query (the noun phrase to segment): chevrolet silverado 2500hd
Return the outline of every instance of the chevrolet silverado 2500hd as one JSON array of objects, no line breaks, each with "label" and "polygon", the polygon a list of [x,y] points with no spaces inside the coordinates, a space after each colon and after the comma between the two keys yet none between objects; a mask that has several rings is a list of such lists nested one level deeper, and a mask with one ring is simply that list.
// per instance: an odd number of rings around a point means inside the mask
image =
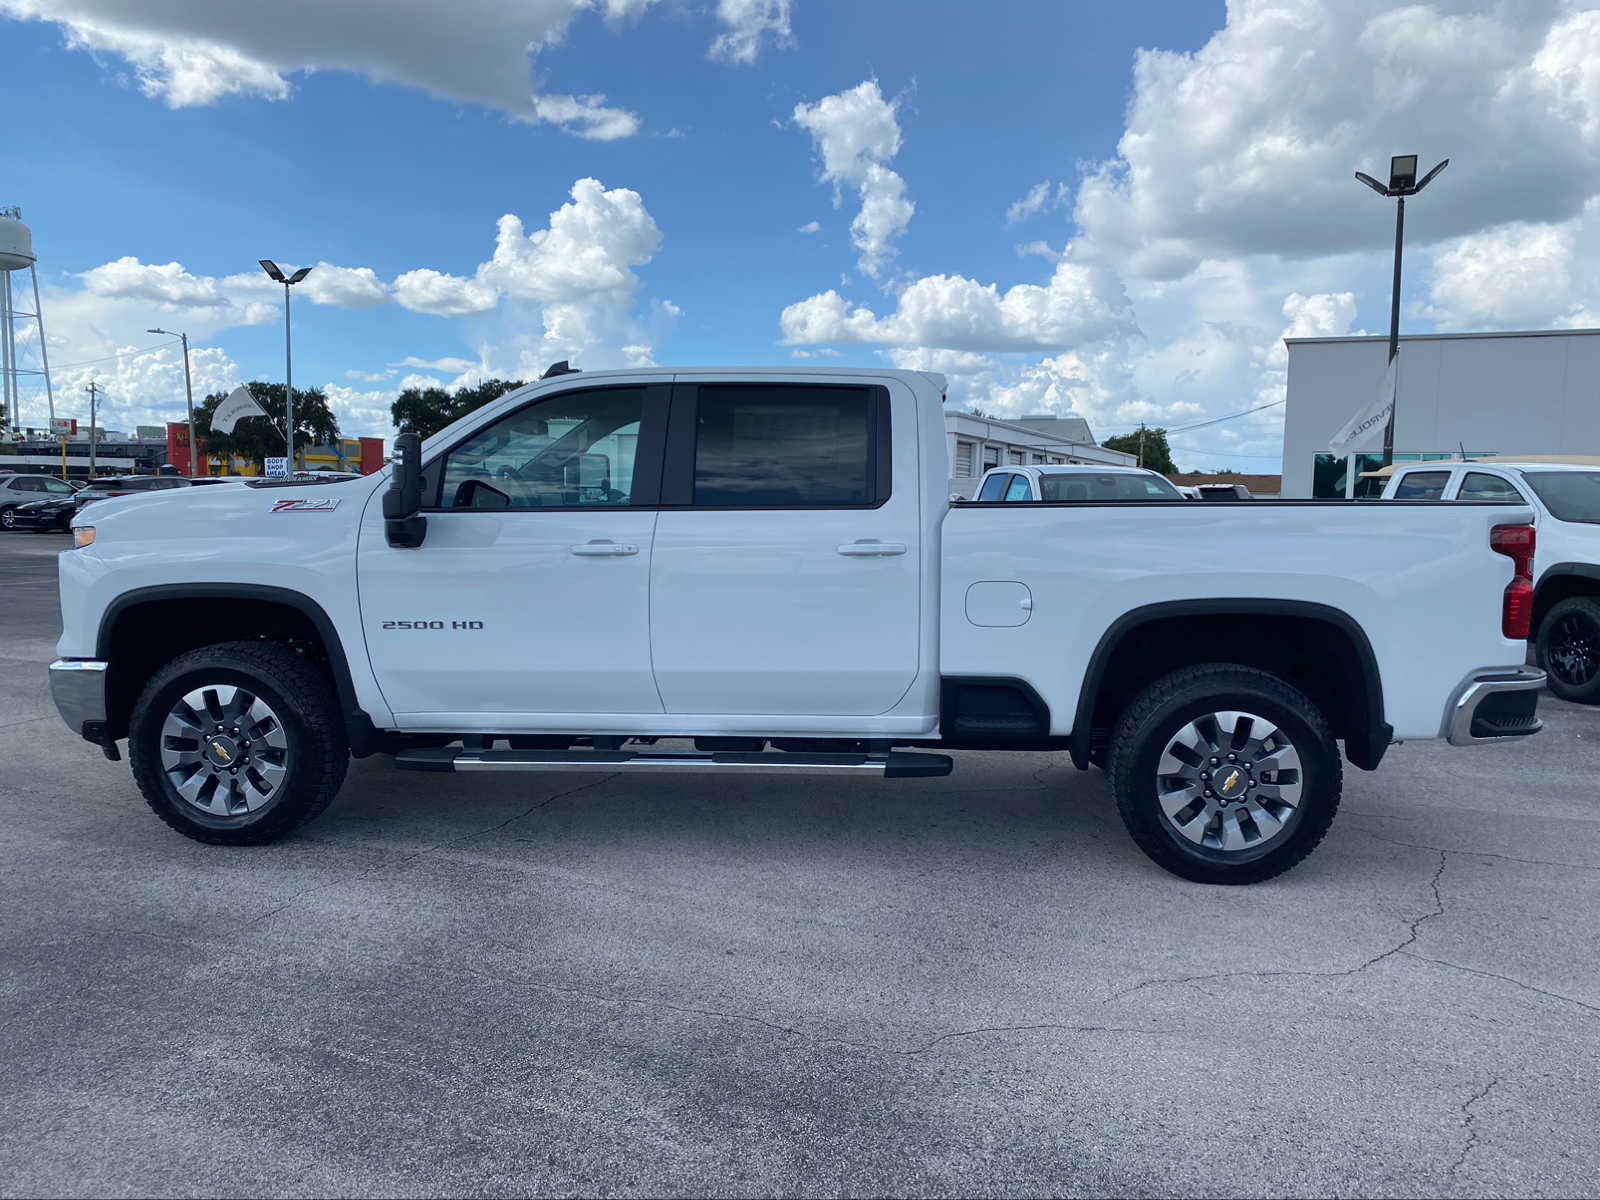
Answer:
[{"label": "chevrolet silverado 2500hd", "polygon": [[388,472],[347,482],[271,481],[106,500],[80,514],[59,568],[64,629],[49,677],[66,723],[115,759],[125,738],[136,781],[155,813],[185,835],[213,843],[263,843],[316,815],[334,798],[350,755],[393,754],[396,767],[425,771],[675,771],[940,775],[952,769],[946,750],[1058,750],[1108,769],[1121,815],[1136,842],[1160,865],[1194,880],[1244,883],[1276,875],[1309,854],[1330,826],[1341,794],[1341,758],[1373,770],[1394,739],[1445,738],[1458,745],[1533,734],[1542,673],[1523,666],[1532,515],[1526,503],[948,503],[942,377],[907,370],[654,369],[586,374],[564,371],[504,396],[421,443],[404,434]]}]

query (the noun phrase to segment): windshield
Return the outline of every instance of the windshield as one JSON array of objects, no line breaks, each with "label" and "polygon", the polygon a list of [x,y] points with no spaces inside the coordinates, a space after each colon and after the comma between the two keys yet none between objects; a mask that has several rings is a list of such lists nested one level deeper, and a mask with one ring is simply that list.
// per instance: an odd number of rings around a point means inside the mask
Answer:
[{"label": "windshield", "polygon": [[1553,516],[1562,521],[1600,524],[1600,471],[1539,471],[1524,473],[1524,477]]},{"label": "windshield", "polygon": [[1085,502],[1144,500],[1169,500],[1180,501],[1184,498],[1170,482],[1153,474],[1143,474],[1074,472],[1069,474],[1061,473],[1042,473],[1039,481],[1042,500],[1050,502]]}]

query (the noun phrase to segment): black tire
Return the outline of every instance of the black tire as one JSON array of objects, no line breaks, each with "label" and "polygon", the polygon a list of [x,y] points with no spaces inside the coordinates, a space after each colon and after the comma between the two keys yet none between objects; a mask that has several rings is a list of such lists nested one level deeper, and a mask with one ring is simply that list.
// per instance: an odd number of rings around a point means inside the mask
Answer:
[{"label": "black tire", "polygon": [[1554,695],[1568,701],[1589,705],[1600,703],[1600,600],[1585,595],[1560,601],[1551,608],[1540,625],[1535,642],[1537,662],[1547,673],[1547,686]]},{"label": "black tire", "polygon": [[[335,691],[325,673],[286,646],[262,641],[241,641],[208,646],[179,656],[152,676],[134,705],[129,728],[129,757],[135,780],[153,811],[172,828],[197,841],[222,845],[252,845],[273,841],[320,814],[339,791],[348,767],[348,747]],[[183,798],[162,763],[163,725],[179,701],[192,690],[216,686],[233,686],[260,697],[280,720],[287,747],[284,775],[276,793],[259,809],[233,817],[207,812]]]},{"label": "black tire", "polygon": [[16,532],[14,512],[16,505],[0,506],[0,530],[7,532]]},{"label": "black tire", "polygon": [[[1249,884],[1272,878],[1299,863],[1320,843],[1336,814],[1342,790],[1342,766],[1337,744],[1322,714],[1306,696],[1276,677],[1260,670],[1229,664],[1206,664],[1175,671],[1146,687],[1125,710],[1112,733],[1108,770],[1122,820],[1139,847],[1162,868],[1191,881],[1219,884]],[[1235,850],[1190,841],[1179,830],[1162,807],[1158,766],[1170,742],[1192,723],[1205,724],[1209,714],[1232,711],[1253,714],[1276,726],[1298,754],[1299,801],[1270,836],[1252,821],[1260,842]],[[1215,804],[1197,796],[1194,802],[1197,817]],[[1245,823],[1235,819],[1236,832]],[[1240,745],[1241,758],[1250,753]],[[1230,769],[1225,761],[1217,771]]]}]

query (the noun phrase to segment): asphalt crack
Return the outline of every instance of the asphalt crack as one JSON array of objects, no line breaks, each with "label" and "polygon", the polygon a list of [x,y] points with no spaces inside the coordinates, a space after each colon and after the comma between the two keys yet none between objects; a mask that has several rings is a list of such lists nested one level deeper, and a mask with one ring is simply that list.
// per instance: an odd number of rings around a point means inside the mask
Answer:
[{"label": "asphalt crack", "polygon": [[1478,1137],[1475,1125],[1476,1114],[1472,1111],[1475,1105],[1482,1101],[1500,1081],[1498,1077],[1492,1079],[1481,1089],[1461,1105],[1459,1112],[1466,1137],[1464,1145],[1459,1155],[1449,1168],[1448,1173],[1453,1181],[1477,1145]]},{"label": "asphalt crack", "polygon": [[1119,999],[1150,987],[1171,986],[1238,979],[1307,978],[1346,978],[1360,973],[1406,950],[1418,940],[1422,926],[1431,920],[1444,914],[1445,907],[1440,889],[1440,881],[1447,863],[1447,852],[1434,847],[1427,847],[1439,855],[1439,864],[1429,882],[1434,905],[1431,910],[1407,921],[1406,933],[1398,943],[1354,967],[1336,971],[1284,970],[1220,972],[1189,976],[1150,979],[1105,997],[1106,1001]]},{"label": "asphalt crack", "polygon": [[[1588,871],[1600,871],[1600,865],[1583,864],[1517,857],[1494,852],[1472,849],[1456,848],[1448,853],[1463,854],[1529,865],[1541,865]],[[1429,850],[1441,853],[1447,852],[1444,848],[1426,844],[1388,838],[1368,830],[1357,829],[1357,832],[1376,840],[1397,846]]]}]

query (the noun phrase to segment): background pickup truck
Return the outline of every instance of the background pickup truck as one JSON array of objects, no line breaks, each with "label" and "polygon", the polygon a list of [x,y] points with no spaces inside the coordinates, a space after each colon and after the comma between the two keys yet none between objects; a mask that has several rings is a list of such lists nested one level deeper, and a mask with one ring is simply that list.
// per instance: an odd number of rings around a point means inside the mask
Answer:
[{"label": "background pickup truck", "polygon": [[1503,461],[1438,461],[1394,467],[1381,495],[1383,499],[1420,499],[1525,504],[1531,509],[1538,538],[1531,570],[1534,581],[1530,633],[1540,667],[1548,672],[1551,691],[1565,699],[1584,704],[1600,704],[1600,467],[1570,462]]},{"label": "background pickup truck", "polygon": [[189,837],[216,843],[266,842],[322,811],[342,783],[349,754],[391,753],[399,768],[427,771],[774,771],[916,776],[949,772],[948,750],[1056,749],[1109,770],[1120,813],[1135,840],[1160,865],[1194,880],[1237,883],[1272,877],[1308,855],[1331,824],[1341,793],[1341,760],[1376,769],[1392,739],[1445,737],[1457,745],[1534,733],[1541,672],[1523,666],[1534,537],[1527,504],[1289,502],[1204,505],[1166,502],[949,504],[941,376],[897,370],[653,370],[547,375],[420,443],[404,434],[389,472],[352,481],[197,488],[99,502],[79,515],[59,569],[64,628],[50,673],[57,705],[71,728],[113,756],[125,737],[136,780],[155,813]]}]

